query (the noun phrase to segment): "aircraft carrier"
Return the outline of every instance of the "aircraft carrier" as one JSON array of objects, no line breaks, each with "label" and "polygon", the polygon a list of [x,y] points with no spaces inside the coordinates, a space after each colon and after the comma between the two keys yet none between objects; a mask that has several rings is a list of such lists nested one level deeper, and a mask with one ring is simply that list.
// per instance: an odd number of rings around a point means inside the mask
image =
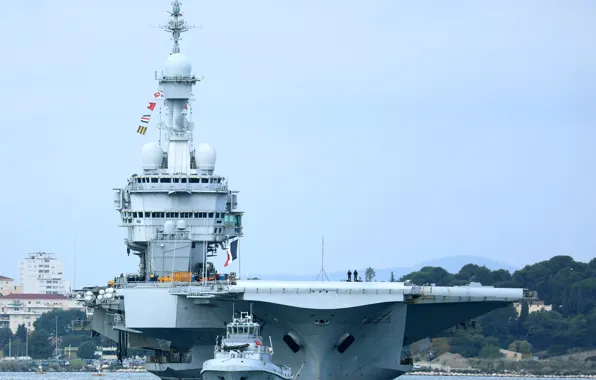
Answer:
[{"label": "aircraft carrier", "polygon": [[[76,293],[81,303],[94,309],[92,320],[74,323],[76,328],[89,329],[116,342],[119,356],[123,359],[130,348],[152,349],[154,353],[146,365],[147,370],[163,379],[199,379],[203,362],[212,357],[215,338],[223,334],[234,312],[252,310],[255,320],[261,324],[263,336],[271,336],[278,363],[301,369],[300,378],[307,379],[385,380],[398,377],[413,368],[411,359],[400,357],[403,346],[440,333],[446,329],[513,302],[536,296],[525,289],[509,289],[478,286],[445,287],[398,282],[249,281],[235,278],[234,273],[217,274],[208,260],[219,252],[225,252],[228,261],[238,257],[238,240],[243,236],[242,213],[238,208],[238,192],[229,189],[228,178],[215,174],[216,152],[205,142],[193,143],[192,88],[201,79],[192,73],[191,61],[179,50],[180,34],[190,29],[182,17],[180,1],[173,1],[169,20],[162,28],[171,34],[174,46],[166,61],[164,70],[155,76],[160,86],[150,99],[136,131],[144,136],[151,124],[157,127],[158,142],[148,142],[142,149],[142,172],[131,175],[125,188],[115,189],[114,205],[121,217],[121,224],[127,231],[125,242],[128,254],[138,255],[140,262],[139,274],[117,275],[108,284],[81,289]],[[163,107],[164,121],[157,116],[156,107]]]}]

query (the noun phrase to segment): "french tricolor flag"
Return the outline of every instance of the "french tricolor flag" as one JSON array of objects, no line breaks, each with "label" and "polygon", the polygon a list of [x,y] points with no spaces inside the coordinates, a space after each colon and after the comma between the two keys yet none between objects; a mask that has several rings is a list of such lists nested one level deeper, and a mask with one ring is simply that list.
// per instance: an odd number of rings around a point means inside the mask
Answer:
[{"label": "french tricolor flag", "polygon": [[227,256],[227,258],[224,264],[224,267],[227,267],[231,261],[233,261],[237,259],[238,240],[233,240],[229,245],[228,249],[226,250]]}]

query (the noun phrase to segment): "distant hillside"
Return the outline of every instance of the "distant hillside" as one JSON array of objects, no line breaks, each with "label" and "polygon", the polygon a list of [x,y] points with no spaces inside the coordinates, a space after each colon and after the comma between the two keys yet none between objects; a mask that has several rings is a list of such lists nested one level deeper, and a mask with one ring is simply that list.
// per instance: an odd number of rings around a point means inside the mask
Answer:
[{"label": "distant hillside", "polygon": [[[376,276],[377,281],[389,281],[392,271],[396,279],[402,276],[419,270],[425,266],[434,266],[441,267],[451,273],[457,273],[465,264],[475,264],[481,266],[485,266],[489,269],[493,270],[504,269],[511,272],[520,269],[500,262],[476,256],[462,255],[447,257],[423,262],[417,265],[409,267],[375,268]],[[250,278],[255,277],[264,280],[273,280],[300,281],[315,280],[317,276],[316,271],[311,274],[304,274],[300,275],[290,274],[257,274],[249,273]],[[327,275],[331,281],[343,280],[346,279],[348,269],[353,270],[355,268],[346,268],[346,270],[341,272],[328,272]],[[360,277],[364,277],[365,268],[357,268]]]},{"label": "distant hillside", "polygon": [[521,268],[514,267],[505,263],[481,257],[468,255],[459,255],[457,256],[447,257],[424,262],[418,266],[420,267],[427,266],[436,266],[441,267],[451,273],[454,273],[458,271],[465,265],[471,263],[481,266],[485,266],[489,269],[493,270],[504,269],[513,272]]}]

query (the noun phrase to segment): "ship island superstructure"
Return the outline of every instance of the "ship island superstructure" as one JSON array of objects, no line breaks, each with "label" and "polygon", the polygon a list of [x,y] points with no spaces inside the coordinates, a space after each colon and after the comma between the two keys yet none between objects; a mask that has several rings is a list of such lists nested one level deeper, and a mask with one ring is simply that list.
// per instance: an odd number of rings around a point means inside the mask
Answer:
[{"label": "ship island superstructure", "polygon": [[127,228],[128,236],[125,241],[129,252],[140,256],[140,279],[159,278],[177,274],[179,278],[188,277],[188,273],[205,272],[207,258],[216,254],[218,249],[228,249],[227,243],[242,235],[242,213],[237,211],[237,192],[229,190],[226,178],[215,174],[216,152],[205,142],[200,142],[195,150],[193,143],[194,124],[189,118],[190,102],[192,98],[192,88],[199,80],[192,72],[191,62],[180,50],[179,42],[181,33],[191,29],[182,18],[180,3],[175,1],[171,13],[172,19],[162,28],[171,33],[174,45],[165,65],[165,70],[155,76],[159,84],[158,94],[167,110],[167,120],[157,123],[164,136],[163,141],[146,143],[142,149],[143,173],[130,176],[127,187],[115,190],[114,204],[121,216],[123,226]]},{"label": "ship island superstructure", "polygon": [[242,235],[242,212],[237,210],[237,192],[229,190],[227,179],[215,173],[216,152],[206,143],[193,144],[194,126],[189,114],[192,87],[200,80],[192,74],[191,62],[180,51],[179,36],[190,28],[182,18],[181,1],[172,1],[171,19],[163,28],[173,35],[174,46],[162,73],[157,76],[160,97],[166,110],[166,121],[158,123],[164,136],[159,142],[143,145],[143,173],[130,176],[126,188],[116,190],[114,203],[122,218],[122,224],[127,230],[126,246],[128,252],[140,256],[140,268],[138,274],[118,276],[106,286],[87,287],[77,292],[81,303],[94,309],[92,321],[73,322],[76,329],[89,329],[116,342],[119,358],[125,358],[130,347],[149,349],[155,352],[146,365],[147,370],[163,379],[201,379],[202,364],[213,356],[213,343],[216,337],[223,335],[234,311],[251,309],[255,320],[276,348],[276,361],[291,368],[301,368],[300,377],[307,379],[386,380],[398,377],[413,368],[411,358],[401,358],[402,347],[424,338],[435,336],[447,329],[490,311],[524,299],[534,299],[537,294],[523,289],[494,288],[473,284],[455,287],[440,287],[433,284],[419,285],[406,282],[258,281],[236,280],[234,274],[213,277],[207,261],[221,250],[233,251]]}]

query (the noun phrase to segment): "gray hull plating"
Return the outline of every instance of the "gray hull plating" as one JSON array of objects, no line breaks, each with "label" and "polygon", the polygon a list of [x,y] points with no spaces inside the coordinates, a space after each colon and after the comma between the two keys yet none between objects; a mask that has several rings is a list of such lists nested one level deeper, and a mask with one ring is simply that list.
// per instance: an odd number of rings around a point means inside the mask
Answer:
[{"label": "gray hull plating", "polygon": [[[400,364],[400,353],[403,345],[440,332],[449,327],[510,303],[510,301],[474,302],[441,302],[437,303],[385,302],[353,307],[336,309],[302,308],[261,301],[233,298],[206,302],[202,299],[195,299],[174,295],[166,288],[137,288],[124,290],[124,302],[119,304],[126,317],[126,327],[107,323],[110,319],[107,308],[96,309],[92,328],[107,337],[114,328],[128,330],[130,346],[166,350],[174,348],[181,350],[190,350],[193,361],[186,363],[147,363],[147,370],[163,379],[199,379],[203,363],[212,358],[214,340],[218,335],[222,335],[226,324],[231,321],[233,310],[248,310],[252,306],[255,320],[261,324],[263,336],[271,336],[277,362],[292,367],[295,371],[302,367],[300,377],[310,379],[365,379],[376,380],[393,379],[410,370],[412,366]],[[284,340],[291,337],[298,347],[297,352]],[[340,348],[342,340],[351,335],[349,345]],[[161,312],[153,312],[147,308],[158,306]],[[370,294],[370,301],[374,303],[375,295]]]},{"label": "gray hull plating", "polygon": [[396,283],[314,283],[310,282],[276,283],[242,281],[236,286],[221,288],[180,287],[136,286],[118,290],[118,299],[95,309],[92,328],[104,336],[113,336],[116,330],[126,331],[128,346],[154,349],[163,352],[190,352],[191,359],[184,362],[163,359],[159,364],[149,363],[146,369],[164,379],[175,378],[199,379],[203,362],[212,358],[212,348],[217,336],[221,336],[234,311],[252,309],[255,319],[261,326],[262,336],[271,336],[277,362],[296,369],[301,368],[301,377],[311,379],[359,379],[382,380],[395,378],[411,369],[411,365],[403,365],[400,356],[402,346],[436,334],[448,328],[525,297],[524,289],[499,289],[487,287],[419,287]]}]

